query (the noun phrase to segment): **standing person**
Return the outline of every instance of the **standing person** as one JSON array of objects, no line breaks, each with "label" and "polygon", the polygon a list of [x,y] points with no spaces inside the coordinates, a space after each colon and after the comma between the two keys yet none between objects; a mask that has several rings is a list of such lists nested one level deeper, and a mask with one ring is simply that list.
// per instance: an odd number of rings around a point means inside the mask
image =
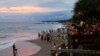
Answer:
[{"label": "standing person", "polygon": [[43,34],[41,34],[41,37],[40,37],[43,42]]},{"label": "standing person", "polygon": [[13,44],[12,48],[13,46],[13,55],[16,56],[17,52],[17,50],[15,44]]},{"label": "standing person", "polygon": [[41,38],[41,34],[39,33],[38,32],[38,37]]},{"label": "standing person", "polygon": [[50,42],[50,33],[47,33],[46,37],[47,35],[47,41]]}]

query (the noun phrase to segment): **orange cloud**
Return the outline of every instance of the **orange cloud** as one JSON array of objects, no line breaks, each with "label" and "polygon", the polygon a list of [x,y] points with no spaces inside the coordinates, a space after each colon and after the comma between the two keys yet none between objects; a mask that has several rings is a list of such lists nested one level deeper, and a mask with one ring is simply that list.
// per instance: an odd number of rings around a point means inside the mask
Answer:
[{"label": "orange cloud", "polygon": [[32,6],[18,6],[14,7],[0,7],[0,13],[31,13],[34,12],[32,13],[37,12],[48,12],[53,11],[53,9],[40,7]]}]

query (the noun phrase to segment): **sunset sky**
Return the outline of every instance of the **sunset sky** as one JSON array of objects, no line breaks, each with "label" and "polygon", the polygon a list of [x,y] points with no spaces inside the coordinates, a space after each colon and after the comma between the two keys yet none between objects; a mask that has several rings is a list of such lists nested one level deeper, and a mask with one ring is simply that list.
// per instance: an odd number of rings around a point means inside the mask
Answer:
[{"label": "sunset sky", "polygon": [[44,12],[42,13],[46,12],[59,11],[67,11],[65,10],[71,11],[73,8],[74,3],[78,0],[0,0],[0,13],[34,13],[38,12],[39,13]]}]

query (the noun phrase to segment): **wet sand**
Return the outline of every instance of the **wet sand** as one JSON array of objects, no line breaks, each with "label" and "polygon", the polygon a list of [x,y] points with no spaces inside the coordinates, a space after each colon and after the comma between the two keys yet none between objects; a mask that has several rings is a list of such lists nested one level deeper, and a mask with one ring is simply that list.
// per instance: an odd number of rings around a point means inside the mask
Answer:
[{"label": "wet sand", "polygon": [[12,47],[10,47],[3,50],[0,50],[0,56],[13,56],[12,50],[13,51]]},{"label": "wet sand", "polygon": [[[29,56],[36,53],[40,51],[41,47],[34,43],[26,41],[18,41],[17,43],[16,41],[16,45],[15,43],[17,50],[18,53],[17,56]],[[13,50],[11,46],[5,49],[1,50],[0,51],[0,56],[13,56]],[[30,40],[33,41],[35,40]]]},{"label": "wet sand", "polygon": [[32,41],[31,39],[30,42],[35,43],[41,47],[41,50],[34,55],[35,54],[29,56],[50,56],[50,52],[52,47],[52,43],[46,42],[47,41],[42,41],[39,39]]},{"label": "wet sand", "polygon": [[[59,43],[63,42],[63,40],[59,40],[59,38],[55,36],[53,36],[52,40],[51,41],[53,42],[49,42],[45,41],[47,40],[43,41],[39,39],[30,40],[24,41],[20,41],[22,42],[18,41],[16,44],[16,48],[18,49],[18,55],[16,56],[51,56],[51,50],[53,47],[54,42],[55,44],[59,44]],[[0,56],[13,56],[12,50],[13,52],[12,47],[10,47],[8,48],[4,49],[6,50],[0,51]],[[58,33],[54,32],[53,35],[55,35]]]},{"label": "wet sand", "polygon": [[35,40],[30,40],[28,41],[36,44],[41,47],[41,50],[35,54],[29,56],[51,56],[51,50],[55,48],[53,47],[55,42],[56,46],[65,41],[63,40],[65,39],[58,39],[60,38],[56,36],[58,35],[57,31],[56,31],[51,34],[52,36],[51,42],[46,42],[48,41],[44,40],[43,41],[39,39]]},{"label": "wet sand", "polygon": [[[52,40],[52,42],[43,41],[39,39],[32,40],[22,41],[20,43],[20,41],[16,43],[16,47],[18,50],[18,55],[16,56],[51,56],[51,50],[53,47],[54,41],[57,45],[58,44],[63,41],[55,41],[59,39],[56,38],[56,40]],[[10,47],[5,49],[1,51],[0,52],[0,56],[13,56],[13,52],[11,51],[13,51],[12,47]]]},{"label": "wet sand", "polygon": [[51,42],[43,41],[39,39],[35,40],[30,40],[29,42],[35,43],[42,48],[41,49],[41,50],[35,54],[29,56],[51,56],[51,51],[54,47],[53,46],[54,43],[57,45],[63,42],[63,40],[59,41],[58,40],[57,38],[54,42],[54,40]]}]

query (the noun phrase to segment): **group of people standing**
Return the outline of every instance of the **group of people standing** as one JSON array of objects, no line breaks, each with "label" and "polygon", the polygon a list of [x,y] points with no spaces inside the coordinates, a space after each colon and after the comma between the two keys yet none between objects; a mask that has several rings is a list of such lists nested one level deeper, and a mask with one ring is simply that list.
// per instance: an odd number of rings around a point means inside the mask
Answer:
[{"label": "group of people standing", "polygon": [[67,29],[65,28],[59,28],[57,30],[59,40],[60,39],[64,39],[62,40],[66,39],[67,35]]},{"label": "group of people standing", "polygon": [[58,40],[62,39],[66,39],[67,35],[67,29],[63,28],[58,28],[57,30],[53,30],[45,31],[40,31],[42,32],[38,33],[38,37],[42,40],[46,40],[47,42],[51,42],[53,38],[54,39],[60,39]]},{"label": "group of people standing", "polygon": [[68,29],[71,34],[71,35],[75,36],[76,35],[87,35],[98,34],[99,31],[100,33],[100,23],[90,24],[89,24],[85,22],[81,21],[80,24],[71,24]]},{"label": "group of people standing", "polygon": [[[96,22],[94,24],[89,24],[84,21],[80,21],[80,24],[75,24],[75,23],[70,24],[67,29],[68,29],[68,34],[71,37],[69,38],[70,39],[69,42],[70,44],[74,45],[75,42],[77,42],[79,44],[79,43],[85,43],[85,42],[89,42],[90,39],[92,43],[94,40],[97,41],[97,40],[95,40],[96,38],[99,39],[100,36],[100,23],[96,23]],[[94,38],[92,39],[92,38]],[[84,41],[86,41],[84,42]],[[85,40],[84,40],[85,39]],[[70,40],[71,40],[71,41]],[[93,41],[92,40],[93,40]],[[71,43],[70,42],[71,42]],[[73,42],[73,43],[72,43]]]},{"label": "group of people standing", "polygon": [[38,33],[38,37],[43,41],[46,40],[44,41],[51,42],[51,35],[53,32],[53,30],[49,30],[49,31],[44,32],[46,31],[41,31],[41,33]]}]

